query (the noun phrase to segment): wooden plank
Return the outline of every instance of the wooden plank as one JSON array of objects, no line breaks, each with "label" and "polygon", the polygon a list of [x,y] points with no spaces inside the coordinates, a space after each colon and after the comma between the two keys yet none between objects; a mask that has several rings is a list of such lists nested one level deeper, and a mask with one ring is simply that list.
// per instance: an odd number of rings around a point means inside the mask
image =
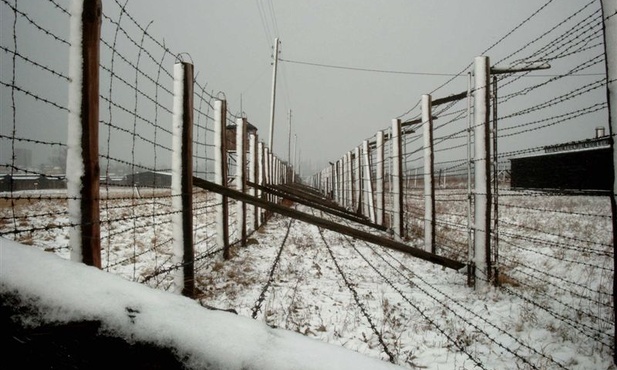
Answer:
[{"label": "wooden plank", "polygon": [[387,231],[386,227],[374,223],[366,219],[361,218],[354,214],[339,211],[310,201],[306,199],[289,194],[270,187],[265,187],[249,182],[248,185],[277,196],[288,199],[294,202],[305,205],[338,217],[344,218],[357,223],[377,229],[383,231]]},{"label": "wooden plank", "polygon": [[320,195],[315,195],[300,191],[294,186],[280,185],[273,188],[296,196],[307,200],[312,202],[341,212],[345,212],[356,217],[360,217],[357,214],[349,212],[348,210],[329,199],[326,198]]},{"label": "wooden plank", "polygon": [[311,215],[280,205],[262,200],[216,184],[199,178],[194,178],[193,181],[194,186],[225,195],[234,199],[258,206],[267,210],[330,230],[365,241],[391,249],[401,251],[423,260],[449,268],[459,270],[466,266],[464,263],[427,252],[409,245],[356,229],[330,221]]}]

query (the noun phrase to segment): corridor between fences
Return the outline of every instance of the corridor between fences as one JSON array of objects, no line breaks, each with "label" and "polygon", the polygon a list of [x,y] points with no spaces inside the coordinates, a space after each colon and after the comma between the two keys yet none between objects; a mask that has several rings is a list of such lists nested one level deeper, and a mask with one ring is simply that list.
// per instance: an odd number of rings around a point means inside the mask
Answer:
[{"label": "corridor between fences", "polygon": [[[591,0],[520,45],[506,34],[448,81],[423,95],[401,116],[374,123],[379,130],[303,181],[292,164],[278,158],[262,140],[249,116],[229,106],[224,92],[209,88],[188,53],[173,50],[120,1],[42,1],[33,6],[16,1],[0,0],[1,11],[11,15],[10,37],[3,35],[0,83],[2,97],[0,235],[153,287],[194,298],[209,308],[218,307],[329,342],[334,342],[402,366],[415,367],[428,363],[432,355],[450,365],[486,368],[509,361],[526,368],[573,368],[578,358],[551,346],[538,349],[529,324],[568,350],[578,343],[593,360],[615,353],[614,214],[613,164],[615,55],[605,38],[617,33],[615,7]],[[53,45],[57,54],[45,58],[34,52],[38,43]],[[551,4],[549,0],[510,32],[521,28]],[[575,132],[581,139],[561,143],[560,132]],[[47,157],[45,165],[33,166],[31,156]],[[35,34],[33,45],[22,42],[23,35]]]}]

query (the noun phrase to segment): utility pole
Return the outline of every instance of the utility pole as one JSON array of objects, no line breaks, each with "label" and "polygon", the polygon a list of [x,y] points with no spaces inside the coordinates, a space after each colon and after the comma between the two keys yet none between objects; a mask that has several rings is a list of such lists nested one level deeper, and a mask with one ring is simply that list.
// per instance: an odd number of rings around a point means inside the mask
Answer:
[{"label": "utility pole", "polygon": [[274,60],[273,67],[272,86],[271,109],[270,121],[269,142],[269,147],[272,152],[273,150],[273,134],[274,130],[275,108],[276,87],[277,73],[278,60],[279,46],[279,39],[275,37],[274,46],[274,54],[273,56]]}]

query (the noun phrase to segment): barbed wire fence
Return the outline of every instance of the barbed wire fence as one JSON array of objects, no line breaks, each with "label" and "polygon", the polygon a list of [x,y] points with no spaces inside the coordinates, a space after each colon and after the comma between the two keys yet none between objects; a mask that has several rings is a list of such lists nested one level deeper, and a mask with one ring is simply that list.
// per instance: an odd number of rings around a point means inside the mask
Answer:
[{"label": "barbed wire fence", "polygon": [[[145,23],[132,13],[128,3],[115,0],[104,4],[100,17],[98,111],[97,123],[99,151],[95,154],[101,171],[97,180],[100,190],[93,200],[101,208],[94,220],[86,223],[72,216],[69,203],[83,201],[82,195],[66,190],[72,168],[67,168],[67,158],[72,134],[67,129],[67,115],[73,114],[69,86],[73,78],[69,60],[70,51],[82,41],[73,41],[69,24],[81,15],[74,6],[77,2],[48,0],[36,6],[15,1],[2,0],[2,12],[11,14],[12,23],[2,35],[2,66],[1,85],[3,97],[11,97],[2,101],[1,164],[1,201],[0,236],[41,247],[70,259],[73,249],[71,230],[93,226],[100,229],[100,268],[164,290],[178,290],[178,281],[173,278],[184,270],[192,269],[200,280],[199,271],[209,259],[224,254],[227,259],[232,246],[246,242],[247,236],[261,226],[268,216],[264,211],[195,187],[179,191],[174,186],[174,137],[176,66],[190,64],[190,54],[173,51],[163,39],[149,32],[150,23]],[[190,152],[185,162],[190,160],[191,176],[247,191],[240,183],[239,176],[253,176],[244,180],[262,184],[286,182],[284,165],[258,140],[256,129],[242,113],[235,114],[226,106],[224,93],[216,92],[194,76],[187,84],[191,90]],[[192,226],[186,235],[174,230],[174,218],[185,212],[173,202],[188,196],[191,204],[190,220],[179,221]],[[189,259],[177,259],[177,239],[190,240],[193,251]],[[53,58],[38,51],[44,45],[55,50]],[[237,142],[242,142],[245,156],[238,155]],[[239,141],[236,136],[239,130],[245,139]],[[196,296],[197,292],[188,290],[187,295]]]},{"label": "barbed wire fence", "polygon": [[[312,184],[334,199],[373,221],[375,212],[386,215],[376,223],[389,227],[394,237],[430,252],[468,263],[469,284],[479,287],[494,283],[500,291],[517,298],[561,322],[564,328],[597,350],[614,352],[614,298],[613,294],[614,260],[611,213],[610,146],[614,138],[607,126],[608,119],[607,84],[615,84],[606,75],[603,26],[614,14],[603,14],[598,0],[583,3],[568,16],[543,25],[532,39],[518,45],[506,35],[482,54],[491,56],[484,84],[478,85],[478,59],[397,118],[392,125],[367,140],[370,145],[361,144],[312,177]],[[549,0],[511,32],[525,26],[553,5]],[[449,85],[459,89],[463,84],[452,82],[468,78],[467,91],[446,91]],[[383,133],[389,153],[384,151],[377,137]],[[478,101],[485,100],[491,103],[479,110]],[[363,172],[364,165],[371,165],[371,171]],[[398,213],[404,223],[397,225]],[[479,189],[477,177],[484,181]],[[479,201],[484,205],[478,214]],[[363,195],[350,196],[354,191]],[[444,95],[434,97],[437,91]]]},{"label": "barbed wire fence", "polygon": [[[430,120],[417,115],[395,121],[316,176],[313,183],[348,209],[386,227],[394,237],[451,258],[470,261],[473,252],[472,237],[477,231],[491,232],[491,282],[500,285],[498,289],[559,320],[575,336],[589,342],[593,350],[614,351],[613,262],[610,203],[601,192],[542,191],[512,187],[512,163],[521,156],[547,152],[546,138],[557,132],[572,132],[572,141],[590,131],[584,122],[606,122],[607,104],[602,91],[608,82],[602,67],[601,14],[593,0],[524,45],[509,47],[514,51],[491,65],[509,67],[521,61],[549,61],[551,75],[536,72],[496,74],[492,99],[500,111],[491,118],[497,121],[492,157],[493,175],[490,229],[473,226],[472,211],[475,195],[484,196],[469,185],[476,171],[470,148],[475,110],[468,100],[478,91],[472,85],[461,100],[434,99]],[[101,18],[105,25],[101,36],[99,141],[100,185],[101,268],[165,290],[174,290],[174,275],[189,264],[174,258],[173,216],[183,212],[174,208],[174,200],[188,194],[172,190],[174,95],[174,64],[187,62],[189,55],[173,52],[130,13],[125,2],[107,2]],[[27,4],[2,0],[1,9],[13,14],[12,33],[2,35],[2,64],[7,66],[0,76],[2,94],[11,98],[2,102],[3,125],[0,133],[3,175],[0,235],[51,250],[68,258],[70,230],[85,225],[72,221],[66,203],[80,199],[65,190],[67,140],[66,117],[69,112],[69,20],[71,13],[66,3],[52,0],[40,4],[42,13]],[[237,168],[248,169],[250,181],[263,184],[280,182],[284,177],[273,173],[268,151],[254,137],[237,140],[238,127],[246,125],[245,117],[233,115],[224,102],[224,94],[209,90],[206,84],[192,79],[192,176],[244,189],[241,178],[232,175]],[[197,272],[216,255],[245,238],[242,213],[248,214],[247,231],[255,230],[266,214],[213,193],[192,187],[191,238],[194,251],[191,263]],[[404,277],[438,304],[448,296],[418,276],[410,280],[403,264],[392,255],[368,246],[354,249],[383,280],[406,299],[393,277]],[[565,366],[517,338],[513,347],[487,334],[488,339],[525,363],[530,352],[559,367]],[[442,304],[474,330],[498,325],[453,302]],[[31,33],[42,42],[50,42],[60,51],[57,58],[40,58],[22,38]],[[447,328],[437,328],[479,368],[484,366]],[[432,160],[426,161],[424,127],[431,120]],[[240,142],[252,148],[247,161],[240,159],[245,149],[235,149]],[[217,220],[221,213],[229,215],[227,232]],[[57,17],[62,22],[48,22],[41,14]],[[375,331],[391,359],[387,341]],[[408,301],[424,317],[424,308]],[[399,118],[416,113],[416,106]],[[534,15],[552,4],[549,0]],[[363,312],[373,327],[369,312]],[[561,145],[553,138],[549,144]]]}]

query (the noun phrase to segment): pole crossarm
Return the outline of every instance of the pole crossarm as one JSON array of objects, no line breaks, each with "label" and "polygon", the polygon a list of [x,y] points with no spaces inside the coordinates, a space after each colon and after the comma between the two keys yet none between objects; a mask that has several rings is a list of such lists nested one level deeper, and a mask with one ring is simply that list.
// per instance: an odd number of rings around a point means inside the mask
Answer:
[{"label": "pole crossarm", "polygon": [[452,95],[442,98],[434,99],[432,102],[432,106],[435,106],[444,104],[465,99],[469,96],[468,95],[467,89],[466,91],[456,94]]},{"label": "pole crossarm", "polygon": [[193,180],[194,186],[230,197],[259,207],[284,216],[289,217],[358,239],[391,249],[400,251],[423,260],[442,266],[456,270],[460,270],[466,266],[464,263],[445,257],[430,253],[414,247],[383,237],[359,230],[311,215],[280,205],[239,192],[196,177]]}]

